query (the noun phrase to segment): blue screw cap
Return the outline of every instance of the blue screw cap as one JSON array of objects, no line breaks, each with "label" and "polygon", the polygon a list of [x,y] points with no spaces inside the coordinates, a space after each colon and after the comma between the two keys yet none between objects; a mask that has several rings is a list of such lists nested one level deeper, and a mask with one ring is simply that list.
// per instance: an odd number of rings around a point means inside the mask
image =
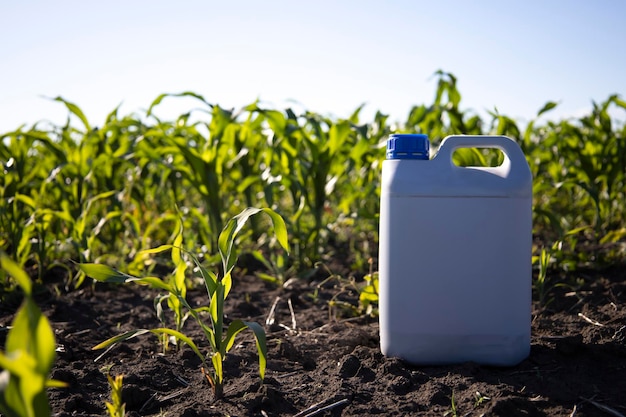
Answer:
[{"label": "blue screw cap", "polygon": [[387,159],[408,159],[429,160],[429,144],[428,136],[424,134],[392,134],[387,141],[387,151],[386,155]]}]

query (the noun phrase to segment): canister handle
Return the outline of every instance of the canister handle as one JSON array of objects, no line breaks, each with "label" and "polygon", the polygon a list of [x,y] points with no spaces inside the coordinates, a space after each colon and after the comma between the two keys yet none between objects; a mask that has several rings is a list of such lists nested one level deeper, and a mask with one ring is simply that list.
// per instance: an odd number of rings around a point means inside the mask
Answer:
[{"label": "canister handle", "polygon": [[439,147],[436,159],[443,158],[442,162],[449,161],[450,164],[454,165],[452,158],[455,150],[462,148],[495,148],[501,150],[506,158],[502,165],[511,164],[512,169],[524,169],[530,172],[528,164],[523,152],[517,143],[511,138],[504,136],[485,136],[463,135],[454,135],[444,138]]}]

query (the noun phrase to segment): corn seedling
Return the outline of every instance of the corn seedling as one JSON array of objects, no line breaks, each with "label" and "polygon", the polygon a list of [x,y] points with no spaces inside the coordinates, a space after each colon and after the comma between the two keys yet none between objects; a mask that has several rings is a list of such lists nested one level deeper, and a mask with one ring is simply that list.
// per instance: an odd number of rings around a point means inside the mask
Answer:
[{"label": "corn seedling", "polygon": [[547,276],[548,270],[550,263],[550,251],[543,247],[539,256],[533,257],[534,261],[538,262],[539,266],[538,274],[534,286],[536,292],[538,296],[538,300],[541,306],[545,307],[550,302],[547,298],[549,289]]},{"label": "corn seedling", "polygon": [[479,407],[492,398],[482,394],[478,391],[476,391],[474,395],[475,400],[474,402],[474,406],[475,408]]},{"label": "corn seedling", "polygon": [[125,417],[125,403],[122,402],[122,394],[123,376],[121,373],[113,378],[107,373],[107,378],[111,391],[111,402],[105,402],[105,404],[109,417]]},{"label": "corn seedling", "polygon": [[379,286],[378,272],[371,272],[364,277],[365,283],[360,289],[359,296],[359,300],[360,310],[367,315],[376,316],[378,315]]},{"label": "corn seedling", "polygon": [[[222,276],[205,269],[196,258],[191,256],[204,282],[209,302],[208,306],[193,308],[188,304],[184,294],[184,273],[168,283],[157,277],[135,277],[101,264],[81,264],[80,269],[97,281],[116,283],[134,282],[139,284],[148,285],[164,291],[179,303],[189,316],[196,320],[203,331],[210,345],[210,352],[206,356],[201,353],[195,343],[182,332],[182,324],[178,330],[165,328],[133,330],[111,338],[92,348],[101,349],[122,341],[148,333],[171,336],[190,347],[201,360],[203,372],[214,391],[216,397],[220,398],[223,394],[224,377],[222,364],[233,345],[237,334],[246,329],[250,329],[254,333],[259,359],[259,373],[262,380],[264,378],[266,363],[266,339],[264,330],[259,324],[235,319],[226,327],[224,321],[224,303],[232,287],[232,273],[238,258],[238,252],[235,242],[237,236],[250,217],[263,212],[270,217],[274,227],[274,232],[279,243],[284,250],[288,250],[286,226],[281,216],[269,208],[247,208],[238,215],[229,220],[219,236],[218,243],[219,252],[222,262]],[[180,257],[182,248],[174,245],[164,245],[145,251],[143,253],[158,253],[170,249],[175,257]],[[206,313],[210,317],[208,322],[202,317]]]},{"label": "corn seedling", "polygon": [[[317,285],[314,292],[308,296],[316,303],[319,295],[319,290],[327,284],[333,281],[337,283],[337,290],[328,302],[329,308],[329,319],[336,318],[338,312],[351,316],[367,315],[374,316],[378,316],[378,272],[371,272],[364,277],[364,283],[357,282],[355,278],[351,276],[347,278],[333,272],[324,264],[318,262],[317,266],[322,267],[326,270],[329,276]],[[347,301],[342,300],[342,295],[357,293],[359,298],[358,305]]]},{"label": "corn seedling", "polygon": [[47,417],[51,414],[46,391],[47,387],[64,387],[65,383],[48,378],[53,365],[56,354],[56,345],[53,331],[47,319],[33,300],[32,283],[27,274],[13,261],[1,253],[0,257],[2,273],[11,275],[24,292],[24,301],[16,314],[6,340],[5,352],[0,352],[0,386],[0,412],[6,417]]},{"label": "corn seedling", "polygon": [[259,250],[252,251],[252,256],[266,268],[267,272],[256,272],[256,275],[263,280],[280,286],[286,284],[289,275],[295,276],[296,272],[294,268],[287,266],[289,261],[287,253],[276,251],[271,251],[268,255]]},{"label": "corn seedling", "polygon": [[451,402],[450,409],[443,414],[444,417],[450,416],[451,417],[458,417],[458,410],[457,408],[455,399],[454,392],[452,392],[450,402]]}]

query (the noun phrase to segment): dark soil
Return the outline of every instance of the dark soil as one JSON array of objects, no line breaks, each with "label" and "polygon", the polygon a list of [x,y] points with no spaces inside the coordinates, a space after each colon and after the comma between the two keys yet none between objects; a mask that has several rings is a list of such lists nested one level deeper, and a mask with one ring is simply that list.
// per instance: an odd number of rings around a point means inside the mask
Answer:
[{"label": "dark soil", "polygon": [[[605,416],[626,414],[626,274],[619,267],[602,272],[576,272],[568,281],[578,280],[577,288],[558,287],[552,291],[553,301],[545,308],[534,305],[531,356],[516,367],[497,368],[468,363],[456,366],[416,367],[380,354],[377,318],[347,317],[336,308],[329,310],[328,300],[338,296],[356,305],[356,294],[342,293],[337,281],[328,281],[314,297],[317,281],[300,280],[285,288],[278,288],[251,276],[239,276],[227,301],[227,319],[242,318],[264,324],[267,334],[268,356],[266,379],[260,382],[254,339],[249,331],[242,333],[225,363],[225,396],[215,401],[210,387],[202,375],[199,360],[188,347],[162,352],[156,336],[146,335],[118,345],[109,351],[93,351],[91,347],[116,334],[131,329],[160,327],[152,304],[156,293],[144,287],[98,285],[58,295],[51,288],[38,300],[56,332],[58,355],[52,377],[69,383],[69,388],[50,390],[49,396],[55,416],[106,416],[104,402],[111,399],[105,371],[113,375],[124,374],[123,396],[128,416],[362,416],[366,415],[501,416]],[[185,330],[200,347],[206,349],[202,334],[190,319]],[[207,305],[204,292],[193,290],[187,297],[196,305]],[[6,306],[0,310],[0,326],[9,325],[13,315]],[[266,320],[275,301],[274,323],[267,325]]]}]

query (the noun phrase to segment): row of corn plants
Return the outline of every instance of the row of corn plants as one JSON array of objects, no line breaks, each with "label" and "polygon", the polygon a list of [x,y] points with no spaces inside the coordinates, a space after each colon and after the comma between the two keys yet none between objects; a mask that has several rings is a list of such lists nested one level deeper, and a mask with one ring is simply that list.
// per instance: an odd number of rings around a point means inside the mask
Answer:
[{"label": "row of corn plants", "polygon": [[[517,140],[526,154],[534,175],[534,225],[539,241],[567,240],[567,261],[572,265],[623,256],[626,154],[624,123],[610,116],[610,109],[626,109],[626,103],[616,95],[594,105],[590,114],[576,119],[541,122],[534,120],[523,127],[508,117],[492,111],[489,121],[460,108],[461,98],[453,75],[439,71],[434,103],[414,106],[404,123],[393,124],[379,111],[369,123],[360,121],[360,107],[346,119],[332,119],[313,112],[269,109],[256,102],[237,111],[222,108],[191,92],[158,96],[144,114],[120,116],[115,108],[100,127],[93,126],[78,106],[62,98],[55,99],[68,108],[69,116],[65,125],[34,124],[0,135],[0,249],[22,266],[28,266],[41,278],[53,266],[67,266],[67,259],[83,262],[108,261],[126,263],[139,251],[170,240],[167,232],[181,215],[188,234],[184,242],[203,248],[208,257],[216,253],[218,236],[227,220],[246,207],[270,207],[286,219],[294,252],[288,261],[281,252],[257,252],[257,256],[280,274],[302,272],[341,246],[348,247],[360,269],[376,250],[380,170],[386,136],[395,132],[427,133],[435,145],[448,134],[504,134]],[[154,114],[163,101],[182,97],[197,99],[199,107],[172,120],[162,120]],[[498,156],[473,150],[455,155],[461,164],[493,164]],[[260,218],[252,221],[254,242],[265,239]],[[85,276],[73,269],[71,285],[80,285]],[[538,116],[557,106],[549,101]]]}]

